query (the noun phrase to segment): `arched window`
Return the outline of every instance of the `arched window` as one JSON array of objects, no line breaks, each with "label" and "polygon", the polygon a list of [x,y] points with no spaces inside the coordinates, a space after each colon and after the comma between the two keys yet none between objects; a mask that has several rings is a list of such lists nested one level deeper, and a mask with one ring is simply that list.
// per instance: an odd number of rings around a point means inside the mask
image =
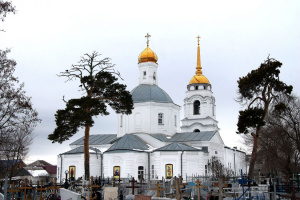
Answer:
[{"label": "arched window", "polygon": [[199,115],[200,113],[200,101],[198,100],[196,100],[193,105],[194,107],[194,115]]},{"label": "arched window", "polygon": [[162,125],[163,123],[163,113],[159,113],[158,116],[158,124]]},{"label": "arched window", "polygon": [[200,132],[200,130],[198,129],[196,129],[192,132]]}]

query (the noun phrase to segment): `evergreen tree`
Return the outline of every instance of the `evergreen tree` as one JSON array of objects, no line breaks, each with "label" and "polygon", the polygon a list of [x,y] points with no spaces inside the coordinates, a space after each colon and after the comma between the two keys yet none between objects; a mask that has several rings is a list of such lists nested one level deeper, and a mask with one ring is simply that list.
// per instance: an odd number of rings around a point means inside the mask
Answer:
[{"label": "evergreen tree", "polygon": [[[280,94],[290,95],[292,91],[293,87],[286,84],[279,80],[280,69],[279,69],[282,65],[282,63],[274,59],[268,57],[266,61],[260,65],[258,69],[253,70],[244,77],[239,78],[238,83],[238,102],[242,105],[246,107],[246,110],[239,111],[238,124],[237,122],[238,129],[238,133],[248,134],[250,131],[253,138],[253,144],[252,153],[250,161],[249,172],[248,176],[252,179],[254,167],[257,156],[258,145],[262,127],[265,125],[265,120],[268,114],[269,109],[272,102],[279,97]],[[275,102],[280,106],[280,102]]]},{"label": "evergreen tree", "polygon": [[68,70],[61,72],[59,76],[67,77],[68,81],[76,79],[80,80],[80,90],[84,92],[84,96],[66,101],[66,109],[58,110],[55,115],[57,127],[52,134],[48,135],[48,139],[54,142],[62,143],[63,141],[67,140],[76,133],[77,133],[79,128],[85,128],[84,139],[84,151],[85,159],[84,163],[85,169],[85,178],[89,180],[89,137],[90,129],[94,123],[93,116],[104,115],[109,115],[107,109],[107,105],[114,109],[116,113],[131,114],[133,107],[133,103],[131,95],[126,89],[126,85],[120,84],[117,81],[121,74],[113,69],[114,65],[110,63],[110,58],[105,58],[101,60],[97,60],[99,55],[96,51],[91,54],[85,54],[78,63],[79,64],[74,65]]}]

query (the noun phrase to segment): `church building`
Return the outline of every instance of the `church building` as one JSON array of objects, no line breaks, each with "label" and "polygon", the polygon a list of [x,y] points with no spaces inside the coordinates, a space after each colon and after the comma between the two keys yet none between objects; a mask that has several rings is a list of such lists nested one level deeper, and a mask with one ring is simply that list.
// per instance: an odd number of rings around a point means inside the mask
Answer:
[{"label": "church building", "polygon": [[[131,92],[134,104],[134,108],[131,115],[118,114],[118,127],[117,134],[108,134],[90,135],[89,146],[90,144],[90,176],[96,176],[122,178],[128,178],[133,177],[136,179],[151,180],[164,178],[169,179],[176,176],[209,175],[207,163],[212,157],[216,157],[223,163],[225,167],[232,170],[233,174],[238,175],[240,169],[246,170],[245,153],[235,148],[230,148],[225,145],[219,133],[218,122],[216,119],[216,107],[211,84],[207,78],[203,75],[200,57],[200,53],[199,36],[198,38],[196,71],[188,83],[183,107],[184,111],[184,115],[181,120],[180,113],[181,106],[175,104],[167,92],[158,86],[158,56],[149,48],[149,34],[147,34],[147,47],[142,51],[138,57],[139,83]],[[57,170],[57,178],[60,183],[65,176],[65,171],[68,170],[76,179],[84,175],[84,136],[70,144],[70,151],[58,155]]]}]

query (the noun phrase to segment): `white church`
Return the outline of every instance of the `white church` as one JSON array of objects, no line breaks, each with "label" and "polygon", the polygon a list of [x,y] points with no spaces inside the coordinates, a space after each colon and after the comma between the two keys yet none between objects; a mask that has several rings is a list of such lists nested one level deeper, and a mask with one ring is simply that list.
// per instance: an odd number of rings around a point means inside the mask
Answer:
[{"label": "white church", "polygon": [[[200,54],[199,37],[198,36],[197,59],[196,73],[192,77],[187,87],[186,95],[183,107],[185,113],[181,120],[180,113],[181,106],[175,104],[170,96],[162,89],[158,85],[158,57],[149,47],[149,40],[150,35],[147,34],[147,46],[140,54],[138,58],[139,80],[139,84],[131,92],[134,104],[134,108],[131,115],[118,115],[118,129],[117,134],[108,134],[90,135],[89,146],[90,144],[90,176],[96,176],[122,178],[128,178],[133,177],[137,179],[151,180],[164,178],[169,179],[176,176],[209,175],[207,166],[208,162],[213,156],[218,158],[224,165],[238,175],[240,169],[246,170],[245,153],[235,148],[230,148],[225,145],[219,133],[218,122],[216,119],[216,107],[211,85],[208,79],[203,75],[201,65]],[[57,170],[57,179],[60,183],[65,176],[65,170],[76,179],[84,175],[84,139],[83,137],[70,144],[71,150],[58,155]]]}]

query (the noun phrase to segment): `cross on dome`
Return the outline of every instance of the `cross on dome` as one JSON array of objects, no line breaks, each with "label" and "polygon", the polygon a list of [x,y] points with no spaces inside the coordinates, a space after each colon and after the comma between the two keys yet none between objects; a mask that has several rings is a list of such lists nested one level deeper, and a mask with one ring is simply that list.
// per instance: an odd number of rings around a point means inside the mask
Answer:
[{"label": "cross on dome", "polygon": [[147,48],[149,45],[149,37],[151,37],[151,34],[150,36],[148,32],[146,36],[145,36],[147,39]]}]

